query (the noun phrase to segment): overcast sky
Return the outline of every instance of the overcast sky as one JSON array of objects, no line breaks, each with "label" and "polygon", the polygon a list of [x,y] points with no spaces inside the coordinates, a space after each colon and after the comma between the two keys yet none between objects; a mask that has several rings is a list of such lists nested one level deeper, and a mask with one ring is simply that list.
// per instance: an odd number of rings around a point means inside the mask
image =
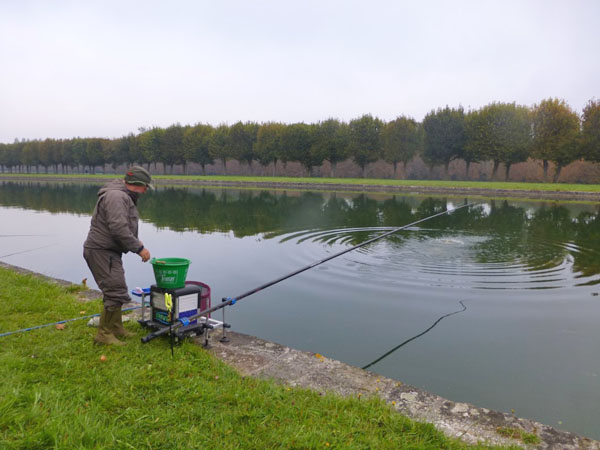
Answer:
[{"label": "overcast sky", "polygon": [[215,125],[240,121],[316,122],[332,117],[347,121],[367,113],[388,121],[402,114],[421,120],[430,110],[447,105],[475,109],[495,101],[532,105],[552,96],[565,100],[578,113],[591,98],[600,98],[600,0],[406,1],[305,1],[254,1],[178,0],[152,1],[102,0],[54,1],[0,0],[0,142],[13,142],[15,138],[119,137],[144,127],[209,123]]}]

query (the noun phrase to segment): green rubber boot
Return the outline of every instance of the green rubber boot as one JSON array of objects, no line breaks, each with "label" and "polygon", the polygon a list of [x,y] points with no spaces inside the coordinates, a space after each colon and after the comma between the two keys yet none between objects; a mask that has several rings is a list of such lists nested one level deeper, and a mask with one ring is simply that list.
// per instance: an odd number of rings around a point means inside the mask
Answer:
[{"label": "green rubber boot", "polygon": [[125,343],[116,338],[111,329],[110,324],[110,320],[117,311],[111,312],[104,308],[101,314],[98,331],[94,339],[94,343],[100,345],[125,345]]},{"label": "green rubber boot", "polygon": [[123,310],[119,309],[111,313],[109,321],[111,332],[117,337],[124,338],[133,337],[137,335],[131,332],[124,328],[122,321],[122,311]]}]

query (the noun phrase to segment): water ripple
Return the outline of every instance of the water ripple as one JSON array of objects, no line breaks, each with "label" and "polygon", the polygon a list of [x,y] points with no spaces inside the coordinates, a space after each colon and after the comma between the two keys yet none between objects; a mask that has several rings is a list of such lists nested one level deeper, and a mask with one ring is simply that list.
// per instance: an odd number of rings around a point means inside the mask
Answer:
[{"label": "water ripple", "polygon": [[[577,260],[598,259],[598,252],[579,246],[574,243],[522,237],[515,234],[481,236],[466,232],[445,232],[429,229],[421,229],[414,227],[341,256],[343,263],[327,263],[327,267],[322,268],[342,281],[368,283],[376,287],[393,286],[398,284],[443,287],[459,287],[465,289],[489,289],[514,290],[553,289],[596,284],[600,283],[600,275],[596,273],[582,273],[578,268]],[[299,244],[319,244],[306,246],[297,256],[299,265],[306,265],[391,230],[385,227],[341,228],[325,230],[307,230],[280,236],[281,241]],[[325,249],[325,255],[318,249]]]}]

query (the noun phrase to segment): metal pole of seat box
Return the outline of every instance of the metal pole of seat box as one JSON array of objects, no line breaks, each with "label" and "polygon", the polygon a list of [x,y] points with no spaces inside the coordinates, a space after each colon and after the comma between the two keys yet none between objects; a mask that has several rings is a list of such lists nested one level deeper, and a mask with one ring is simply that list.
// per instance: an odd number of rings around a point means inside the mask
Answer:
[{"label": "metal pole of seat box", "polygon": [[228,338],[226,333],[227,325],[225,319],[225,309],[227,308],[222,308],[222,317],[223,321],[222,328],[222,337],[219,342],[226,343],[230,342],[229,338]]},{"label": "metal pole of seat box", "polygon": [[142,322],[145,322],[146,318],[146,306],[145,297],[145,293],[142,293],[141,299],[142,307],[141,314],[141,318]]},{"label": "metal pole of seat box", "polygon": [[206,327],[204,333],[204,338],[205,336],[204,343],[204,348],[210,348],[209,339],[209,329],[210,328]]}]

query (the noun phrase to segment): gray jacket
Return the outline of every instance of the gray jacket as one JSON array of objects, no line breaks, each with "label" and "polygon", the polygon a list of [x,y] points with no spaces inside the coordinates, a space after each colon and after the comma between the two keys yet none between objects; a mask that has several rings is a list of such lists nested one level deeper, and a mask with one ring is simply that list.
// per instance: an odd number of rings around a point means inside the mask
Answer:
[{"label": "gray jacket", "polygon": [[138,238],[138,225],[139,217],[136,205],[137,199],[137,194],[128,190],[122,180],[114,180],[101,188],[98,193],[98,199],[92,216],[90,229],[83,247],[94,249],[103,249],[123,253],[131,252],[138,253],[143,247]]}]

